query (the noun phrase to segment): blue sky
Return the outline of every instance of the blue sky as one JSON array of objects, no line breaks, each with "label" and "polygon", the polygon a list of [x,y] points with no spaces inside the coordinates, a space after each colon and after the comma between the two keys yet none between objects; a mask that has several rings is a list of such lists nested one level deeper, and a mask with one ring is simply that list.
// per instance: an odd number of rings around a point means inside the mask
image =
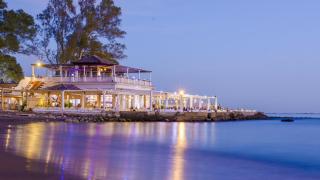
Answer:
[{"label": "blue sky", "polygon": [[[217,95],[224,106],[252,108],[267,112],[320,112],[320,86],[319,82],[320,72],[320,1],[316,0],[211,0],[116,0],[115,2],[123,9],[123,18],[122,28],[128,33],[124,41],[127,46],[126,53],[129,57],[121,62],[124,64],[153,70],[153,80],[158,90],[174,91],[181,88],[190,93],[209,95]],[[46,5],[46,0],[7,0],[10,8],[21,8],[34,15],[40,12]],[[30,74],[29,64],[33,62],[35,57],[18,56],[19,62],[23,65],[26,75]]]}]

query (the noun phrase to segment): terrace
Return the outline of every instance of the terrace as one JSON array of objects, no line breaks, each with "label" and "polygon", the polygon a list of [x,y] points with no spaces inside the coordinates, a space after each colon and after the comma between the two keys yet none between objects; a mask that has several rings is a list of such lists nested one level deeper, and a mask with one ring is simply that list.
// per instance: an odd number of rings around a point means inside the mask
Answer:
[{"label": "terrace", "polygon": [[[96,56],[83,57],[80,61],[67,64],[56,65],[54,64],[43,64],[39,63],[35,64],[32,64],[32,80],[36,81],[36,80],[48,83],[52,82],[59,83],[113,83],[134,85],[145,86],[152,86],[151,77],[152,72],[147,70],[120,65],[108,60],[102,59]],[[40,75],[36,76],[35,69],[45,69],[45,75],[41,76]]]}]

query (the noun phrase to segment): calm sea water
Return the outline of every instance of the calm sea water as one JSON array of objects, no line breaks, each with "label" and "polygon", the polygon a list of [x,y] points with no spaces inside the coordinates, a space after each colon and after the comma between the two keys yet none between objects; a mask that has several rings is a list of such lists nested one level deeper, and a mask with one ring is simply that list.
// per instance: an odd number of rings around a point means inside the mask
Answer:
[{"label": "calm sea water", "polygon": [[298,118],[294,123],[285,123],[278,120],[216,123],[117,123],[87,124],[57,123],[35,123],[13,126],[5,130],[1,135],[0,141],[2,150],[24,157],[31,161],[38,161],[56,166],[62,174],[67,173],[83,179],[169,179],[179,180],[186,179],[313,179],[320,179],[320,118]]}]

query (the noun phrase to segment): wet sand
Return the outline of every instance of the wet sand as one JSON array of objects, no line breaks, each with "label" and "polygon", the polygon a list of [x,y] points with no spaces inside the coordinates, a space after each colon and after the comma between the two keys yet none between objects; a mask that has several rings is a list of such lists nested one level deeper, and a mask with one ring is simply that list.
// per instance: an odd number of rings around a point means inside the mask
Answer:
[{"label": "wet sand", "polygon": [[10,153],[2,152],[4,151],[0,150],[0,157],[1,161],[0,168],[0,179],[13,180],[19,180],[23,179],[30,180],[57,179],[82,179],[79,177],[75,177],[62,172],[56,167],[52,165],[39,162],[35,160],[29,160],[25,158],[14,155]]},{"label": "wet sand", "polygon": [[[76,177],[67,173],[63,172],[57,167],[51,164],[47,164],[36,160],[30,160],[26,158],[16,155],[10,152],[4,152],[5,147],[0,147],[0,161],[1,159],[0,168],[0,179],[13,180],[23,179],[30,180],[57,179],[81,179],[80,177]],[[33,117],[21,116],[21,118],[16,116],[12,116],[12,113],[6,113],[0,112],[0,134],[5,133],[4,131],[11,127],[15,127],[17,125],[26,124],[36,122],[42,122],[45,121],[37,118],[38,117]]]}]

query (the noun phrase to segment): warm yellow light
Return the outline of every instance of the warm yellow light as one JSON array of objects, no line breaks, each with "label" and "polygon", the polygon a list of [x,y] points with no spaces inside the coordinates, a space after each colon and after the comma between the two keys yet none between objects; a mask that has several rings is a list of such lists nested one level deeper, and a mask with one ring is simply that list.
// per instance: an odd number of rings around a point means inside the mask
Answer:
[{"label": "warm yellow light", "polygon": [[41,62],[37,62],[36,65],[37,67],[41,67],[42,65],[42,63]]},{"label": "warm yellow light", "polygon": [[180,95],[184,95],[185,94],[184,90],[180,90],[179,93]]}]

